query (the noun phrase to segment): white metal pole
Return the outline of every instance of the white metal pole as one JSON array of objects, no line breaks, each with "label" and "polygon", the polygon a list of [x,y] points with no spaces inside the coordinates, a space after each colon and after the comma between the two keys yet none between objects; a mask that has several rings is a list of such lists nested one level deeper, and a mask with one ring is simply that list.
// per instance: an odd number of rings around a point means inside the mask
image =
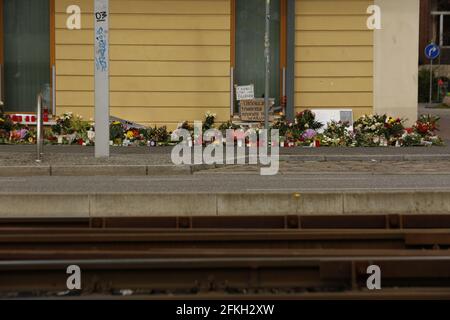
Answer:
[{"label": "white metal pole", "polygon": [[109,129],[109,66],[109,0],[95,0],[94,18],[95,26],[94,30],[95,44],[95,131],[95,158],[109,157],[110,153],[109,138],[110,134]]},{"label": "white metal pole", "polygon": [[433,84],[433,75],[434,77],[433,70],[433,59],[430,59],[430,81],[429,98],[429,106],[433,105],[432,104],[432,100]]},{"label": "white metal pole", "polygon": [[42,155],[43,141],[43,123],[42,102],[42,95],[38,93],[37,100],[37,112],[36,110],[37,115],[36,120],[37,128],[36,139],[37,153],[37,157],[36,162],[40,162],[42,161],[41,157]]},{"label": "white metal pole", "polygon": [[234,93],[235,95],[234,88],[234,67],[231,67],[230,70],[230,116],[233,117],[234,115]]},{"label": "white metal pole", "polygon": [[269,116],[270,82],[270,0],[266,0],[266,13],[265,36],[265,95],[264,93],[265,101],[265,129],[269,129]]}]

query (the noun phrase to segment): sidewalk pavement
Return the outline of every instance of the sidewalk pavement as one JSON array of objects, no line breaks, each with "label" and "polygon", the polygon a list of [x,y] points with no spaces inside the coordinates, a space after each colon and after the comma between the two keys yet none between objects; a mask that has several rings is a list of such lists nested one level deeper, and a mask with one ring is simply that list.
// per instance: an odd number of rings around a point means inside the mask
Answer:
[{"label": "sidewalk pavement", "polygon": [[409,148],[331,149],[326,148],[310,149],[282,149],[279,175],[271,177],[261,176],[258,166],[242,165],[219,167],[174,166],[170,160],[171,148],[112,148],[112,157],[106,160],[94,159],[93,148],[73,146],[46,146],[44,150],[44,161],[38,165],[35,160],[35,146],[0,146],[0,218],[47,217],[172,216],[287,215],[404,214],[450,214],[450,147]]},{"label": "sidewalk pavement", "polygon": [[445,214],[450,214],[450,110],[420,110],[424,113],[438,114],[443,118],[441,135],[447,142],[445,147],[386,148],[280,148],[280,174],[273,177],[261,177],[258,166],[243,165],[229,166],[174,166],[171,161],[171,147],[143,148],[111,148],[111,157],[107,159],[94,159],[94,148],[77,146],[44,146],[43,163],[35,163],[36,146],[0,146],[0,218],[45,217],[170,216],[298,215]]},{"label": "sidewalk pavement", "polygon": [[[221,165],[191,165],[177,166],[172,163],[171,158],[172,147],[158,147],[154,148],[138,147],[127,147],[111,148],[111,157],[107,159],[95,159],[93,147],[71,146],[45,146],[42,163],[36,163],[36,146],[10,145],[1,145],[0,150],[0,176],[97,176],[101,175],[124,176],[186,175],[205,170],[225,171],[229,173],[236,172],[253,172],[259,168],[255,166],[229,166],[225,167]],[[445,171],[450,163],[450,146],[441,147],[387,148],[280,148],[280,167],[282,172],[313,170],[315,172],[329,172],[331,167],[335,173],[340,170],[347,172],[353,171],[375,172],[381,169],[373,164],[384,162],[385,169],[394,168],[421,170],[426,170],[430,167]]]},{"label": "sidewalk pavement", "polygon": [[271,177],[245,174],[237,175],[210,173],[206,171],[199,175],[171,177],[27,177],[14,177],[0,178],[0,218],[34,218],[101,217],[200,216],[327,215],[429,214],[450,214],[450,173],[443,173],[432,175],[418,173],[409,175],[387,174],[374,175],[368,174],[353,175],[337,174],[304,174],[282,175]]}]

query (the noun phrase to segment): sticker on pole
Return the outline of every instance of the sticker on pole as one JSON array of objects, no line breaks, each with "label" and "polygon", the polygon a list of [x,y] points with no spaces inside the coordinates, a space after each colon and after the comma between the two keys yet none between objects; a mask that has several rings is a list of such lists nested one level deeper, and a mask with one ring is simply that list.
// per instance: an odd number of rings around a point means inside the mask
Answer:
[{"label": "sticker on pole", "polygon": [[433,43],[430,43],[425,49],[425,54],[428,60],[433,60],[439,57],[440,53],[440,47],[437,45]]}]

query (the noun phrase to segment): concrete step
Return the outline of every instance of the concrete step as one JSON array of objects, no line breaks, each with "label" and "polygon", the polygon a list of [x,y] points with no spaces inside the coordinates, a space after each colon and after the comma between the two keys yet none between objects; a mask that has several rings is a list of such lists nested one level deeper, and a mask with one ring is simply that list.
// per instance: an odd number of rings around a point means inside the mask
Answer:
[{"label": "concrete step", "polygon": [[15,177],[38,176],[139,176],[184,175],[190,175],[195,172],[215,168],[217,166],[201,165],[184,165],[180,166],[174,165],[23,165],[21,166],[0,166],[0,177]]},{"label": "concrete step", "polygon": [[0,193],[0,218],[50,217],[54,218],[85,217],[142,217],[165,216],[228,216],[283,215],[355,215],[388,214],[450,214],[450,189],[440,191],[410,191],[388,192],[316,192],[294,193],[116,193]]}]

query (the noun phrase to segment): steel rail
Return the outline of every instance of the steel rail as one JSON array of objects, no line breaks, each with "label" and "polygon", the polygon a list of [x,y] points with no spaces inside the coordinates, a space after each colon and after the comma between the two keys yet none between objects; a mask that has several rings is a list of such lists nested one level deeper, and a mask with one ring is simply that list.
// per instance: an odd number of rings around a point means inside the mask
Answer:
[{"label": "steel rail", "polygon": [[322,215],[306,216],[289,215],[283,216],[251,216],[215,217],[161,217],[99,218],[0,218],[0,229],[14,227],[37,228],[83,228],[90,229],[131,228],[176,229],[200,230],[205,229],[304,229],[424,229],[433,229],[450,228],[450,215],[380,215],[362,216],[358,215],[352,216],[326,216]]},{"label": "steel rail", "polygon": [[8,268],[37,267],[57,267],[78,264],[88,267],[105,267],[112,268],[118,266],[127,266],[131,268],[141,268],[139,267],[152,268],[169,267],[173,269],[182,269],[194,266],[198,268],[212,265],[229,266],[235,265],[250,264],[254,267],[259,266],[264,266],[281,264],[287,266],[306,263],[335,262],[345,262],[349,261],[356,262],[365,262],[369,261],[384,262],[426,262],[430,261],[437,262],[450,262],[450,255],[448,256],[404,256],[400,257],[386,256],[357,256],[323,257],[266,257],[262,258],[250,257],[204,258],[164,258],[142,259],[98,259],[76,260],[45,260],[23,261],[0,261],[0,270],[8,270]]},{"label": "steel rail", "polygon": [[[248,218],[227,221],[227,228],[213,227],[223,220],[178,219],[174,220],[132,219],[69,220],[59,219],[42,221],[0,220],[0,296],[34,292],[39,296],[66,289],[67,265],[79,265],[82,269],[84,282],[82,294],[98,294],[113,295],[117,290],[132,289],[149,297],[192,292],[208,295],[226,296],[249,290],[263,290],[258,296],[272,296],[263,293],[272,290],[283,293],[292,293],[292,297],[304,297],[304,290],[322,290],[325,296],[343,297],[347,294],[361,298],[360,289],[365,287],[368,265],[379,264],[383,273],[383,285],[387,288],[401,288],[403,294],[412,296],[422,290],[434,289],[445,294],[450,288],[450,231],[445,223],[437,223],[425,217],[382,217],[333,220],[331,229],[316,227],[331,226],[323,218],[312,220],[296,217],[249,222]],[[256,228],[246,230],[242,225],[251,225]],[[203,227],[194,227],[197,222]],[[288,223],[289,218],[296,223]],[[272,221],[267,224],[260,221]]]},{"label": "steel rail", "polygon": [[367,276],[366,268],[375,263],[383,269],[383,288],[400,288],[404,290],[414,288],[432,288],[450,290],[450,256],[423,257],[413,256],[398,257],[384,256],[342,256],[340,257],[261,257],[257,258],[241,257],[216,258],[126,259],[56,260],[30,261],[5,261],[0,263],[0,292],[6,293],[63,290],[65,285],[65,268],[69,265],[77,264],[82,268],[85,279],[85,294],[98,293],[111,293],[126,289],[131,290],[169,293],[188,291],[212,293],[225,291],[231,293],[242,290],[278,290],[285,291],[322,290],[326,292],[340,293],[350,291],[354,292],[365,288]]}]

